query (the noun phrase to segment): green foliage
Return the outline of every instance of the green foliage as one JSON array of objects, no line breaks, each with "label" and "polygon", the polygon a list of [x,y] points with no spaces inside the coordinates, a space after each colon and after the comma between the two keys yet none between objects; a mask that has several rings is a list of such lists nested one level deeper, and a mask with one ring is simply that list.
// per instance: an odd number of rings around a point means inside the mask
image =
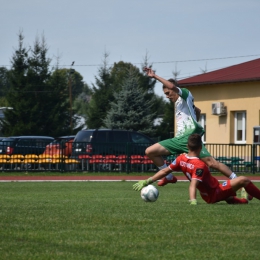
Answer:
[{"label": "green foliage", "polygon": [[[138,74],[138,80],[140,88],[142,88],[146,94],[150,94],[154,95],[154,89],[156,81],[156,80],[153,79],[147,76],[145,72],[140,72],[140,69],[133,65],[133,64],[121,61],[117,62],[119,63],[114,63],[113,67],[111,69],[111,76],[113,83],[114,89],[117,90],[121,90],[122,86],[123,82],[124,84],[125,79],[128,75],[129,70],[131,70],[137,74]],[[152,65],[148,65],[148,61],[147,54],[145,55],[144,61],[141,67],[148,67],[148,66],[152,67]],[[146,98],[152,97],[148,95],[147,95]]]},{"label": "green foliage", "polygon": [[[83,78],[81,74],[73,69],[69,69],[63,68],[60,69],[56,68],[57,72],[56,73],[59,73],[61,78],[65,79],[64,80],[64,85],[69,86],[67,85],[71,84],[72,98],[73,101],[84,91],[85,85],[83,81]],[[54,74],[55,72],[55,71],[53,72]],[[68,90],[69,92],[69,89]]]},{"label": "green foliage", "polygon": [[52,136],[58,136],[72,134],[74,133],[71,128],[71,123],[70,119],[72,119],[72,128],[76,123],[76,118],[74,117],[71,118],[69,100],[68,87],[68,83],[66,75],[62,69],[56,68],[52,74],[49,81],[50,86],[55,86],[53,89],[52,95],[50,100],[50,104],[51,108],[49,109],[54,116],[50,119],[52,124],[54,128],[55,132]]},{"label": "green foliage", "polygon": [[5,111],[5,119],[2,123],[2,130],[5,135],[45,135],[56,136],[71,133],[69,108],[68,87],[67,79],[57,69],[52,75],[50,68],[50,64],[51,60],[47,57],[47,53],[48,49],[44,37],[40,41],[37,37],[33,46],[34,47],[26,48],[23,45],[24,38],[21,32],[19,34],[19,45],[12,58],[12,67],[9,73],[9,82],[10,86],[6,96],[9,106],[14,109]]},{"label": "green foliage", "polygon": [[[149,108],[151,117],[150,120],[151,122],[156,118],[158,114],[163,112],[164,103],[161,97],[156,96],[154,93],[155,80],[149,78],[135,66],[130,63],[126,63],[122,61],[115,63],[112,67],[108,67],[107,62],[108,55],[109,54],[105,53],[104,58],[104,62],[103,66],[99,69],[98,73],[98,77],[96,77],[96,85],[93,85],[93,94],[90,103],[88,104],[87,117],[87,124],[88,128],[99,128],[103,126],[103,121],[107,116],[108,111],[110,111],[111,105],[115,100],[114,93],[120,92],[126,80],[129,75],[130,70],[137,75],[138,86],[142,91],[143,101],[148,104],[150,102]],[[117,123],[110,122],[109,125]],[[131,101],[135,103],[135,100]]]},{"label": "green foliage", "polygon": [[75,100],[73,104],[74,109],[78,115],[83,116],[86,120],[86,116],[87,114],[88,108],[92,93],[92,89],[85,83],[84,82],[82,93],[78,95],[78,96]]},{"label": "green foliage", "polygon": [[162,122],[156,129],[156,136],[160,137],[160,140],[162,140],[175,137],[174,136],[174,122],[175,118],[174,109],[174,103],[168,102],[165,103],[164,111],[163,115]]},{"label": "green foliage", "polygon": [[[66,120],[61,127],[64,127],[64,125],[69,125],[69,129],[63,130],[65,136],[67,133],[74,134],[84,126],[75,127],[78,123],[79,117],[74,113],[78,113],[77,101],[79,96],[85,91],[88,86],[83,82],[83,77],[78,72],[73,69],[67,69],[61,68],[63,69],[56,68],[53,72],[51,76],[51,85],[56,86],[61,92],[61,96],[56,98],[59,105],[61,102],[62,109],[65,114],[63,115]],[[70,119],[72,124],[72,130],[70,124]],[[71,96],[69,95],[71,90]],[[71,106],[69,105],[71,100]]]},{"label": "green foliage", "polygon": [[5,97],[0,97],[0,107],[8,107],[8,102]]},{"label": "green foliage", "polygon": [[92,95],[90,103],[88,104],[87,117],[86,123],[89,129],[90,128],[99,128],[103,125],[103,120],[108,112],[106,111],[110,109],[110,102],[113,101],[113,89],[111,85],[111,82],[110,69],[107,64],[107,60],[108,54],[104,53],[104,61],[103,66],[99,68],[97,77],[95,77],[96,81],[96,85],[93,85],[93,95]]},{"label": "green foliage", "polygon": [[0,67],[0,97],[4,97],[5,96],[5,92],[8,90],[9,86],[8,76],[9,72],[5,67]]},{"label": "green foliage", "polygon": [[12,182],[0,184],[1,205],[0,218],[0,237],[1,259],[44,259],[70,259],[144,259],[200,259],[227,259],[234,258],[238,260],[259,259],[259,216],[260,204],[258,200],[254,199],[247,205],[229,205],[224,202],[210,205],[198,198],[198,206],[190,206],[188,202],[188,183],[180,182],[173,186],[158,187],[160,195],[156,203],[146,203],[140,199],[140,193],[132,190],[133,182],[35,182],[25,183]]},{"label": "green foliage", "polygon": [[[72,134],[78,131],[82,126],[75,130],[78,120],[78,116],[85,117],[88,128],[99,128],[103,126],[103,122],[115,99],[114,93],[120,92],[125,81],[128,76],[128,71],[131,70],[138,75],[138,86],[142,90],[143,102],[149,104],[150,118],[150,123],[159,115],[164,114],[165,102],[162,98],[154,94],[155,81],[142,72],[135,65],[121,61],[109,67],[107,62],[108,54],[104,53],[104,63],[99,69],[95,84],[90,88],[83,80],[82,76],[73,69],[61,69],[57,67],[50,69],[50,60],[47,56],[48,49],[44,37],[40,41],[37,37],[33,47],[26,48],[23,43],[24,39],[22,32],[19,32],[19,44],[12,57],[12,66],[10,71],[5,68],[0,68],[0,104],[14,108],[5,112],[5,120],[1,122],[2,131],[4,135],[38,134],[55,136],[68,134]],[[138,126],[145,129],[148,124],[143,122]],[[148,66],[147,56],[143,65]],[[163,135],[158,127],[157,134]],[[148,132],[153,133],[147,129]]]},{"label": "green foliage", "polygon": [[121,61],[117,63],[114,63],[113,67],[111,69],[111,75],[112,85],[115,93],[121,90],[123,85],[125,81],[129,75],[129,71],[131,71],[138,76],[138,85],[143,91],[143,95],[145,100],[148,101],[152,99],[154,100],[154,101],[151,107],[153,116],[155,119],[159,112],[158,110],[158,106],[160,102],[160,98],[155,95],[154,93],[154,89],[156,81],[153,79],[149,78],[146,74],[142,72],[135,66],[132,64]]},{"label": "green foliage", "polygon": [[122,85],[122,89],[118,93],[114,93],[115,102],[110,102],[111,108],[108,112],[106,117],[104,120],[105,127],[109,128],[131,130],[140,131],[147,134],[152,134],[153,130],[153,122],[154,114],[151,113],[151,108],[153,104],[153,100],[145,100],[145,95],[144,91],[140,88],[139,83],[138,71],[134,70],[131,68],[128,73]]},{"label": "green foliage", "polygon": [[13,108],[12,110],[7,110],[5,113],[5,121],[1,122],[2,128],[2,132],[7,135],[15,135],[16,132],[15,127],[23,128],[22,121],[26,119],[26,115],[27,111],[23,111],[23,105],[29,98],[25,96],[27,92],[25,88],[27,81],[26,75],[28,71],[28,55],[29,49],[23,46],[23,41],[24,37],[23,37],[22,33],[19,33],[19,45],[12,57],[12,67],[10,72],[10,76],[9,80],[10,84],[10,88],[6,95],[7,101],[8,99],[9,106]]}]

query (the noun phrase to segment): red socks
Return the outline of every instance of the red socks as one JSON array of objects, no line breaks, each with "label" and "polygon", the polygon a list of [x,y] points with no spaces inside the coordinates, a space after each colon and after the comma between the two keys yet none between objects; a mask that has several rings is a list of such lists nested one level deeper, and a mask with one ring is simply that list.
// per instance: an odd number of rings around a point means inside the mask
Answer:
[{"label": "red socks", "polygon": [[237,197],[231,197],[227,200],[225,201],[229,204],[248,204],[248,200],[247,200],[243,198],[241,199]]},{"label": "red socks", "polygon": [[250,195],[260,200],[260,191],[251,181],[245,188],[246,192]]}]

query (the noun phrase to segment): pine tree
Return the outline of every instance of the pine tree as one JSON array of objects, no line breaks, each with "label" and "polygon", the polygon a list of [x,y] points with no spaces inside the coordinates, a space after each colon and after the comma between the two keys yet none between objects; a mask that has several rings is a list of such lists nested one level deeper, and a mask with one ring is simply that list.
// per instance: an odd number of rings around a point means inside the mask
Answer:
[{"label": "pine tree", "polygon": [[96,85],[97,86],[93,85],[93,95],[92,95],[90,103],[88,104],[87,117],[86,123],[89,129],[90,128],[99,128],[103,125],[103,120],[106,116],[107,112],[110,108],[110,104],[114,99],[113,94],[113,90],[111,84],[110,67],[108,67],[107,61],[108,55],[106,52],[104,55],[103,67],[99,68],[98,75],[98,77],[95,77],[96,81]]},{"label": "pine tree", "polygon": [[140,88],[138,74],[134,69],[130,69],[126,78],[122,86],[122,90],[119,92],[114,94],[115,101],[111,103],[111,108],[108,112],[106,117],[103,121],[105,127],[110,128],[118,129],[133,130],[142,132],[146,134],[151,134],[154,132],[153,125],[153,120],[154,114],[150,112],[153,104],[153,99],[149,101],[145,100],[145,92]]},{"label": "pine tree", "polygon": [[32,48],[24,48],[23,43],[24,37],[20,31],[19,36],[19,46],[13,55],[12,60],[12,67],[10,73],[10,88],[7,94],[8,105],[14,109],[6,111],[4,120],[2,123],[4,135],[46,135],[55,136],[69,133],[69,120],[68,105],[66,105],[68,98],[68,91],[64,92],[67,87],[67,82],[62,82],[61,78],[51,77],[50,64],[51,60],[47,56],[48,49],[43,36],[41,41],[37,38]]},{"label": "pine tree", "polygon": [[40,135],[48,135],[53,131],[49,129],[51,122],[49,112],[51,109],[52,101],[53,89],[49,83],[51,74],[49,68],[51,60],[47,56],[47,50],[48,52],[44,37],[40,43],[37,36],[33,48],[31,48],[31,54],[28,59],[28,63],[27,82],[24,89],[25,93],[25,98],[22,100],[23,104],[23,111],[25,111],[27,115],[26,119],[23,119],[23,131],[31,134],[36,133]]},{"label": "pine tree", "polygon": [[2,132],[7,135],[16,135],[16,128],[23,129],[22,122],[24,117],[26,117],[26,113],[20,113],[23,109],[22,101],[25,97],[24,89],[26,85],[26,75],[28,71],[28,56],[29,48],[24,47],[23,43],[24,38],[21,31],[18,36],[19,40],[18,48],[13,55],[11,62],[12,62],[12,67],[9,74],[9,78],[10,88],[7,93],[6,97],[8,101],[9,105],[13,109],[5,111],[5,120],[1,121]]},{"label": "pine tree", "polygon": [[[49,81],[49,84],[52,88],[52,92],[50,92],[51,96],[50,99],[50,103],[51,109],[49,113],[53,114],[51,119],[52,120],[51,125],[53,125],[53,132],[52,136],[58,136],[71,134],[75,133],[71,127],[70,108],[69,101],[68,80],[67,75],[64,75],[63,70],[56,67],[55,71],[53,72]],[[76,123],[76,118],[72,117],[72,125],[74,126]]]},{"label": "pine tree", "polygon": [[[0,107],[8,107],[8,103],[6,99],[6,94],[9,88],[10,88],[8,79],[9,71],[4,67],[0,67]],[[1,121],[0,123],[1,125]]]},{"label": "pine tree", "polygon": [[9,85],[8,81],[8,77],[9,71],[4,67],[0,67],[0,97],[4,97],[6,92],[8,89],[8,85]]}]

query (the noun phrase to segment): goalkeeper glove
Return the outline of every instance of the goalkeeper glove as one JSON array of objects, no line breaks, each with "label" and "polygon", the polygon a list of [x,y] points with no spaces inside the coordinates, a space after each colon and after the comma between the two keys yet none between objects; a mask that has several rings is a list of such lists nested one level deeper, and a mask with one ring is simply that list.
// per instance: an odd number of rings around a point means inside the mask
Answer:
[{"label": "goalkeeper glove", "polygon": [[152,178],[148,178],[147,180],[142,180],[137,183],[134,184],[133,187],[134,190],[139,191],[144,187],[152,183],[153,183]]},{"label": "goalkeeper glove", "polygon": [[197,201],[198,200],[194,199],[189,201],[190,203],[190,205],[197,205]]}]

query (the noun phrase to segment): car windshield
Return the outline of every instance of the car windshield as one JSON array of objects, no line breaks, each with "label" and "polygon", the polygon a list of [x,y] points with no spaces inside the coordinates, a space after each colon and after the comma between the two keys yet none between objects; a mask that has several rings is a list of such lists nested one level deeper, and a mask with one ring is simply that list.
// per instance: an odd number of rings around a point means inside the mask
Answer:
[{"label": "car windshield", "polygon": [[131,138],[134,143],[149,143],[147,144],[151,143],[151,140],[149,138],[138,133],[133,133],[135,132],[131,133]]},{"label": "car windshield", "polygon": [[74,137],[66,137],[64,138],[56,138],[52,143],[51,141],[50,145],[54,145],[67,142],[74,139]]},{"label": "car windshield", "polygon": [[13,140],[15,139],[9,138],[4,138],[4,139],[0,141],[0,146],[8,146],[15,141]]},{"label": "car windshield", "polygon": [[54,141],[49,144],[51,145],[55,145],[60,143],[61,142],[60,138],[59,140],[54,140]]},{"label": "car windshield", "polygon": [[77,142],[91,142],[91,140],[93,136],[93,131],[80,131],[77,135],[74,141]]}]

